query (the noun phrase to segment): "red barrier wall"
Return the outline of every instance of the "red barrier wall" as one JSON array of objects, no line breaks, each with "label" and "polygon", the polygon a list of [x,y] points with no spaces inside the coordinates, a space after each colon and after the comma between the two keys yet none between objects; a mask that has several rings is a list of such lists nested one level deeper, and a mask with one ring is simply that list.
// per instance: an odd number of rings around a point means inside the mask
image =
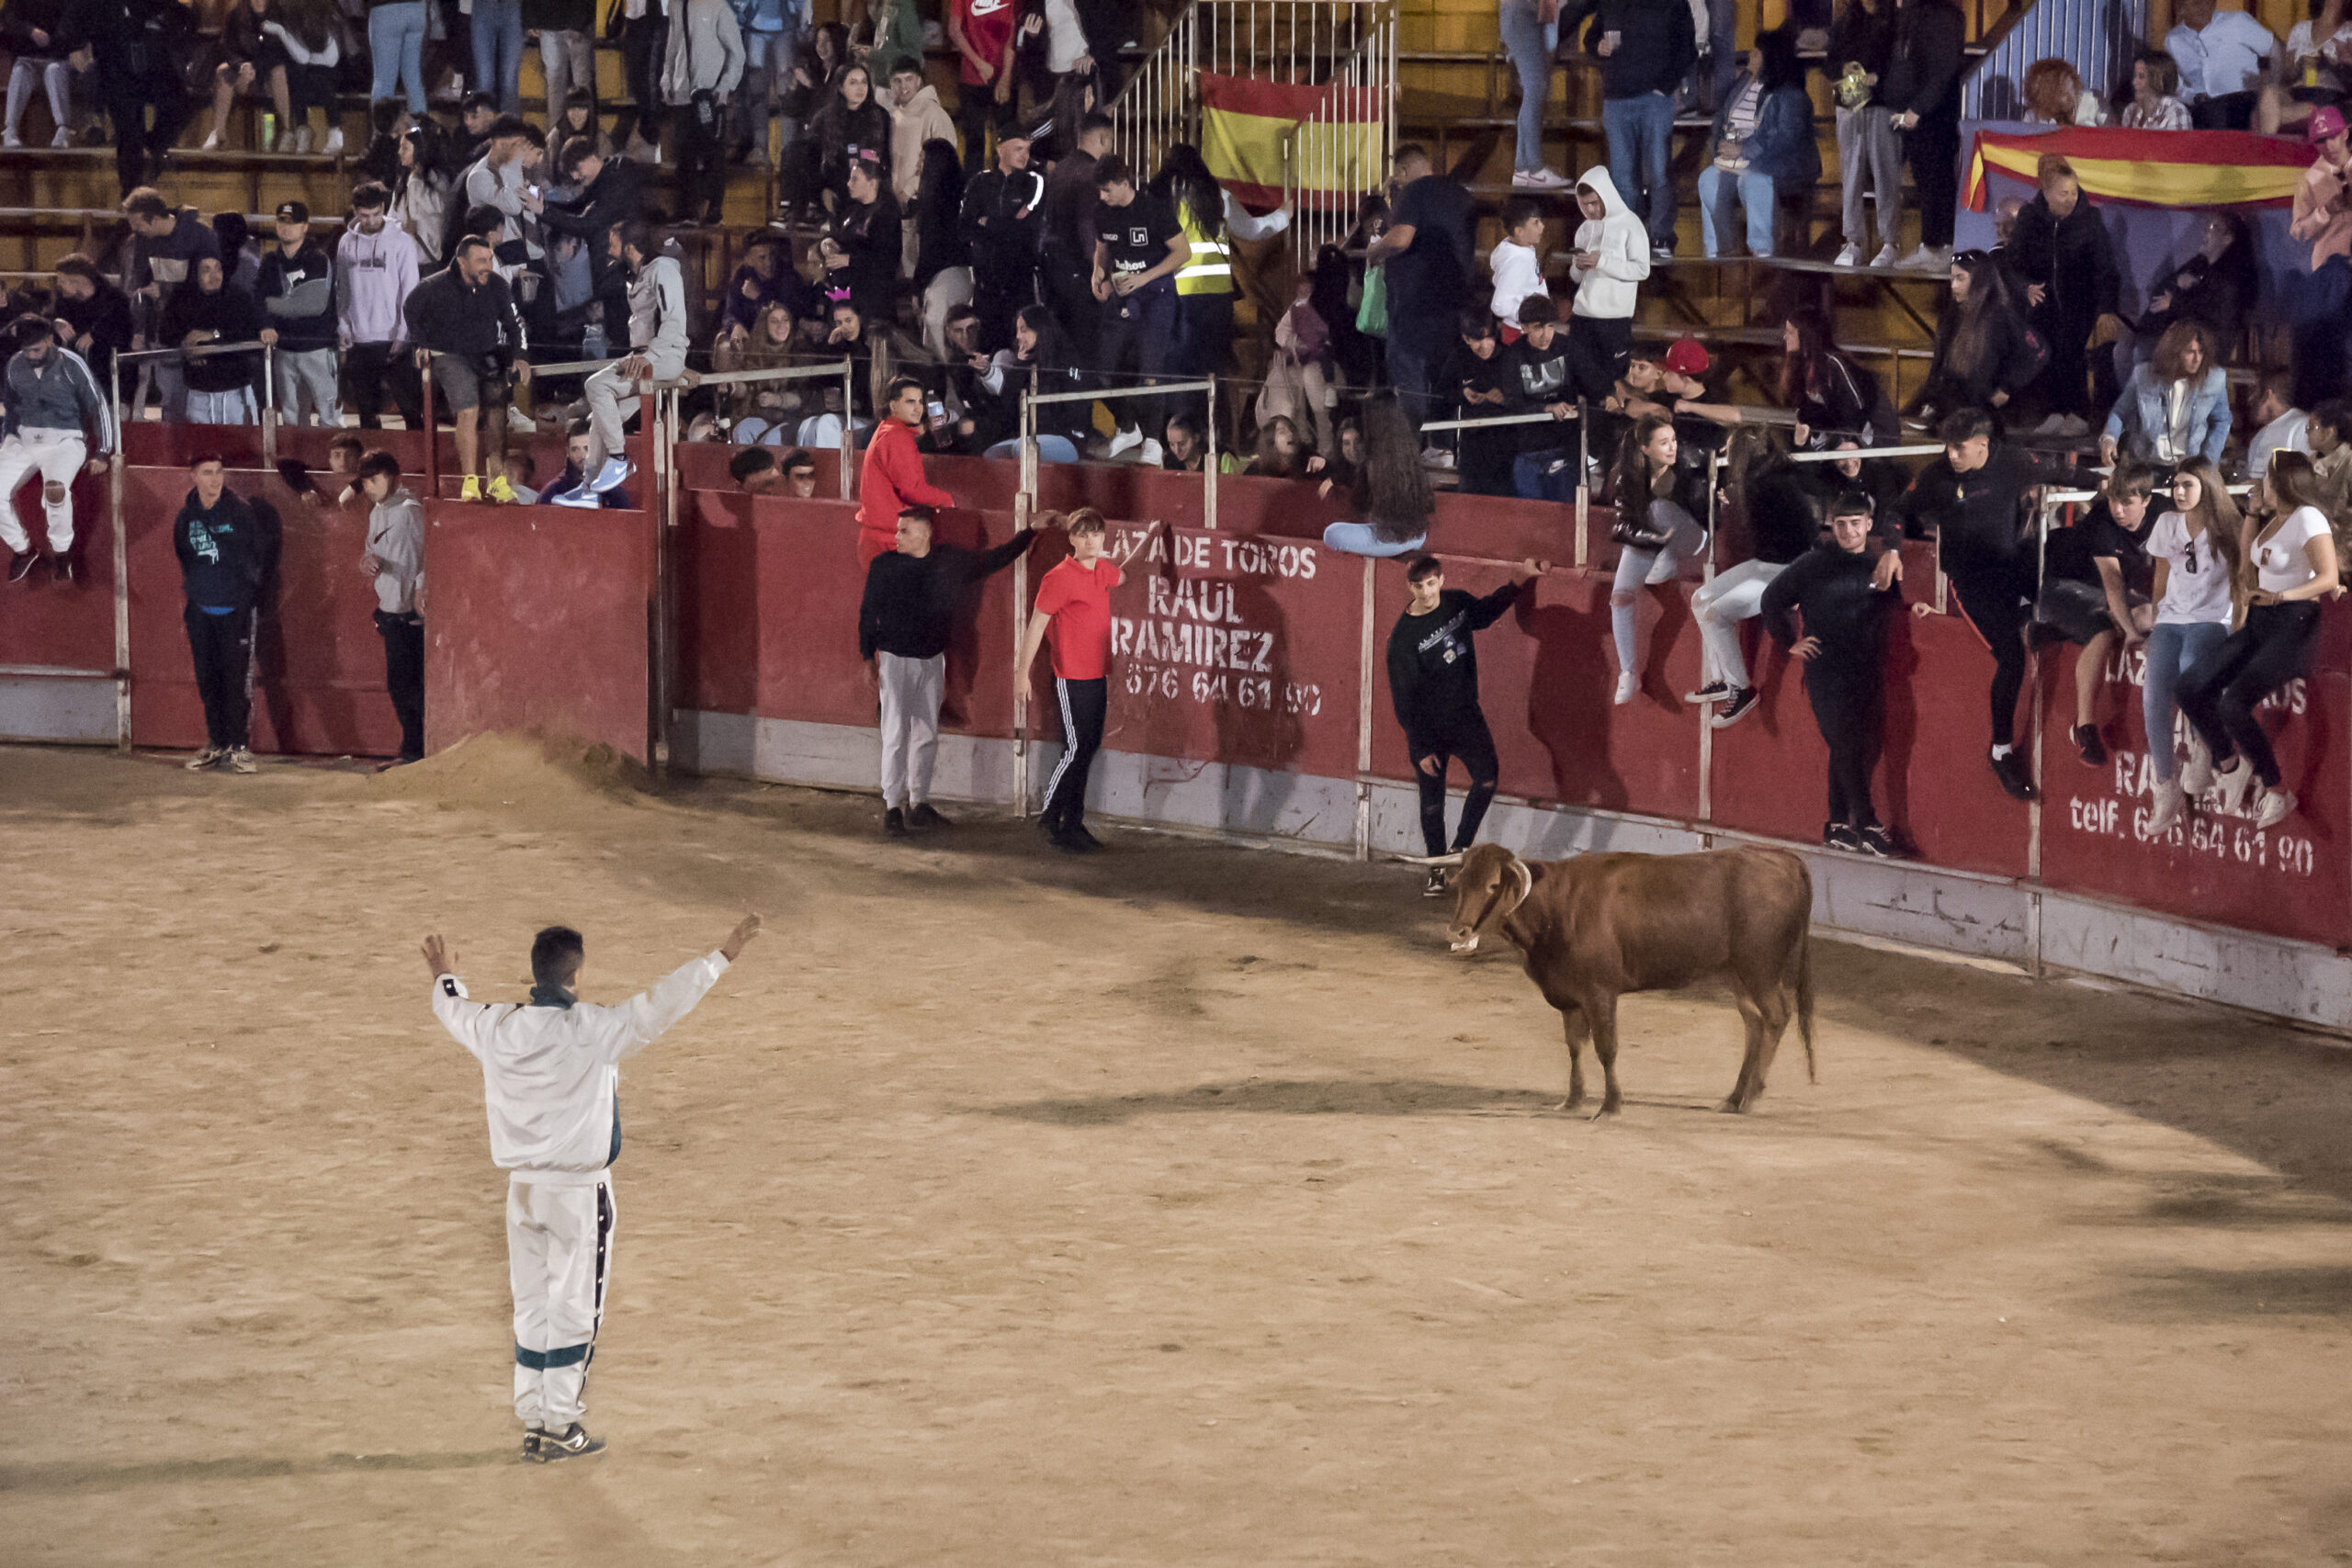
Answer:
[{"label": "red barrier wall", "polygon": [[426,507],[426,745],[436,751],[476,731],[503,730],[561,731],[649,762],[650,637],[655,565],[655,522],[642,511],[495,506],[436,501]]},{"label": "red barrier wall", "polygon": [[[115,580],[109,481],[104,477],[84,475],[71,486],[74,510],[74,582],[55,583],[46,563],[21,583],[0,582],[0,664],[110,672],[115,665],[113,588]],[[46,550],[46,522],[41,504],[42,480],[36,471],[13,497],[16,514],[37,547]]]}]

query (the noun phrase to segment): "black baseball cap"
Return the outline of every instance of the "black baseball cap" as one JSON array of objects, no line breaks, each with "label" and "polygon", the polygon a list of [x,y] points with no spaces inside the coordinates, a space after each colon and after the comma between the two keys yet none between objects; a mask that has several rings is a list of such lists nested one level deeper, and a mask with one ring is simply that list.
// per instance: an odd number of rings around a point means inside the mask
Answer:
[{"label": "black baseball cap", "polygon": [[311,213],[305,203],[299,200],[287,200],[276,209],[275,219],[277,222],[308,225],[311,219]]}]

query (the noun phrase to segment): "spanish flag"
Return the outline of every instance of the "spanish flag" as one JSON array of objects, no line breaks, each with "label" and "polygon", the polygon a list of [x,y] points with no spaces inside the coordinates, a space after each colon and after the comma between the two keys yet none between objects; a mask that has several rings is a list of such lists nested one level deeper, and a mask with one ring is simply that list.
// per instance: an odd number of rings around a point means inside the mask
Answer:
[{"label": "spanish flag", "polygon": [[1384,141],[1377,93],[1372,88],[1280,84],[1204,72],[1199,77],[1203,156],[1208,167],[1247,210],[1260,215],[1282,205],[1294,171],[1303,204],[1348,209],[1383,178]]},{"label": "spanish flag", "polygon": [[1977,132],[1964,195],[1971,210],[1986,209],[1988,168],[2030,182],[2041,155],[2056,152],[2067,158],[2086,195],[2097,199],[2161,207],[2283,206],[2290,204],[2304,170],[2316,159],[2316,150],[2299,141],[2240,131],[2175,131],[2096,128],[2064,128],[2041,133]]}]

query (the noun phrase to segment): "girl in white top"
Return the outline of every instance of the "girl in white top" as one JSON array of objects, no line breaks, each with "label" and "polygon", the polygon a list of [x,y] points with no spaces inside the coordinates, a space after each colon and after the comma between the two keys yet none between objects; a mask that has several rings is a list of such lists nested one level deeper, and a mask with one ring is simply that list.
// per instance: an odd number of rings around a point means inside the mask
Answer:
[{"label": "girl in white top", "polygon": [[1528,297],[1548,294],[1542,272],[1542,249],[1544,234],[1544,205],[1534,198],[1521,197],[1512,198],[1504,210],[1505,239],[1495,246],[1491,255],[1493,284],[1490,310],[1498,320],[1516,330],[1520,327],[1519,308]]},{"label": "girl in white top", "polygon": [[2295,808],[2295,795],[2284,788],[2278,762],[2255,709],[2265,698],[2304,671],[2320,618],[2319,599],[2341,592],[2334,535],[2325,513],[2314,503],[2319,490],[2312,460],[2300,453],[2274,452],[2262,485],[2273,503],[2267,520],[2248,519],[2244,534],[2252,591],[2245,624],[2211,653],[2198,660],[2179,682],[2180,706],[2211,750],[2214,781],[2222,786],[2223,810],[2240,812],[2255,779],[2263,784],[2256,826],[2266,829],[2284,820]]},{"label": "girl in white top", "polygon": [[[2239,559],[2239,514],[2215,466],[2199,458],[2182,466],[2172,483],[2173,510],[2165,513],[2151,529],[2146,548],[2153,562],[2152,598],[2154,615],[2144,649],[2143,718],[2149,758],[2156,778],[2156,806],[2147,829],[2149,838],[2160,837],[2177,824],[2186,800],[2175,749],[2176,694],[2185,671],[2225,643],[2235,611],[2234,586]],[[2192,737],[2192,768],[2210,774],[2211,757]]]}]

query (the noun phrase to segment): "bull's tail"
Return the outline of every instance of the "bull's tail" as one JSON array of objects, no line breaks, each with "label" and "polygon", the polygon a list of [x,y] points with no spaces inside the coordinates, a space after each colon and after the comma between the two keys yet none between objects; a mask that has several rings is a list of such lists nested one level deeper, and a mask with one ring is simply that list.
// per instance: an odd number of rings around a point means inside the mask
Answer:
[{"label": "bull's tail", "polygon": [[1808,1082],[1816,1084],[1814,1029],[1815,997],[1810,952],[1811,937],[1810,897],[1797,943],[1795,985],[1797,1021],[1807,1059]]}]

